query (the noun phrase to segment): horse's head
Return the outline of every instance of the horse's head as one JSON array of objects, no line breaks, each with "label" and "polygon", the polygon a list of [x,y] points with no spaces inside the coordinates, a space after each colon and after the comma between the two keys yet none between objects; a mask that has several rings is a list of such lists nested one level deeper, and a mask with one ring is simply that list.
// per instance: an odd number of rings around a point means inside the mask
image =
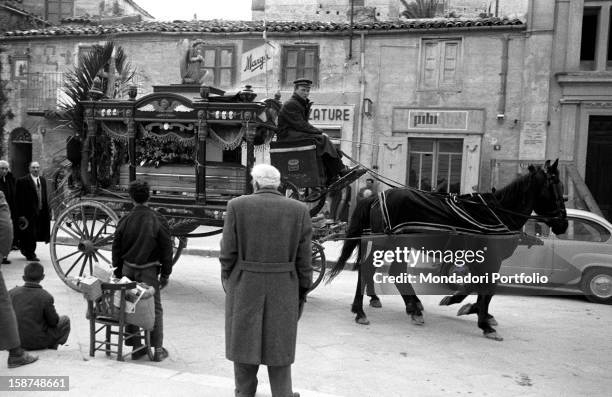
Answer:
[{"label": "horse's head", "polygon": [[558,159],[551,165],[549,160],[546,161],[543,167],[538,167],[530,166],[529,171],[534,182],[533,188],[534,196],[533,208],[537,215],[544,217],[545,222],[552,230],[554,234],[561,234],[565,232],[568,226],[568,222],[566,216],[566,212],[563,195],[563,184],[559,178]]}]

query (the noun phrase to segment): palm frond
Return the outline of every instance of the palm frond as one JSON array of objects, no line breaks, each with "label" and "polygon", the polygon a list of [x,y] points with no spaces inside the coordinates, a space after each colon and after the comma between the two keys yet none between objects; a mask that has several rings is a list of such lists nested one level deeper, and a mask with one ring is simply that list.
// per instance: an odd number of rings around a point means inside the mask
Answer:
[{"label": "palm frond", "polygon": [[400,0],[406,9],[400,14],[409,19],[428,18],[432,18],[436,16],[439,0],[415,0],[409,4],[406,0]]},{"label": "palm frond", "polygon": [[78,65],[64,75],[64,81],[63,90],[65,95],[59,104],[59,111],[50,113],[47,117],[64,120],[69,120],[76,133],[85,133],[82,131],[83,121],[83,110],[80,101],[87,100],[89,92],[97,75],[104,70],[105,67],[111,59],[114,50],[115,52],[115,67],[119,76],[116,81],[119,93],[127,90],[127,85],[132,79],[136,72],[132,68],[122,47],[115,45],[113,41],[100,45],[94,45],[90,51],[81,55],[79,58]]}]

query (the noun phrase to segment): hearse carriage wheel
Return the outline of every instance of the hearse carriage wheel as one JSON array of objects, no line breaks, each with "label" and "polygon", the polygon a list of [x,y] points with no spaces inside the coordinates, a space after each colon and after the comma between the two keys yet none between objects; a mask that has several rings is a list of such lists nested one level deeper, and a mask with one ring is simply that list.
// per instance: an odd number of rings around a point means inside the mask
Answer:
[{"label": "hearse carriage wheel", "polygon": [[279,190],[287,197],[295,199],[303,202],[308,206],[310,215],[312,217],[316,216],[325,204],[326,194],[325,190],[318,191],[312,188],[299,188],[294,184],[287,180],[282,180]]},{"label": "hearse carriage wheel", "polygon": [[[50,241],[50,254],[53,265],[60,279],[71,288],[78,291],[74,277],[92,275],[94,263],[98,262],[102,265],[112,265],[112,244],[116,227],[120,217],[105,204],[94,201],[82,201],[71,205],[59,215],[52,229]],[[173,248],[173,265],[177,262],[187,243],[187,237],[172,236]]]},{"label": "hearse carriage wheel", "polygon": [[326,266],[326,260],[324,252],[324,248],[319,242],[313,241],[311,246],[312,254],[311,258],[312,262],[313,272],[313,284],[310,291],[314,290],[321,282],[325,274]]},{"label": "hearse carriage wheel", "polygon": [[68,207],[57,218],[52,229],[50,243],[50,254],[53,265],[60,279],[71,288],[78,291],[73,277],[92,275],[94,263],[98,262],[102,265],[112,265],[112,243],[114,234],[119,218],[117,214],[105,204],[93,201],[82,201]]}]

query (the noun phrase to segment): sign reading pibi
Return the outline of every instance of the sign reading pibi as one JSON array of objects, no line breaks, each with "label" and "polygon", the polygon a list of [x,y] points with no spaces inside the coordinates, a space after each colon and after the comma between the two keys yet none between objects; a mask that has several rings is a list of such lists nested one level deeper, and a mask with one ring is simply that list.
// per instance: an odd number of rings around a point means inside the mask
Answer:
[{"label": "sign reading pibi", "polygon": [[458,130],[467,130],[468,126],[468,111],[450,110],[428,110],[410,109],[408,119],[409,122],[408,129],[415,129]]}]

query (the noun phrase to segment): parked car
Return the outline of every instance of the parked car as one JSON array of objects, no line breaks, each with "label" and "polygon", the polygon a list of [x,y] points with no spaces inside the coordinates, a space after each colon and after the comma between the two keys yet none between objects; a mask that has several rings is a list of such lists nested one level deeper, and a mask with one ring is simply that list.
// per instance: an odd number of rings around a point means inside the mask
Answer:
[{"label": "parked car", "polygon": [[[602,217],[590,212],[576,209],[568,209],[567,213],[569,226],[565,234],[555,235],[545,223],[531,219],[524,225],[524,232],[537,237],[542,241],[543,245],[519,245],[511,257],[503,261],[500,271],[500,275],[527,274],[537,273],[548,278],[548,282],[534,288],[549,289],[551,294],[568,289],[582,291],[587,299],[597,303],[612,304],[612,224]],[[513,281],[512,285],[520,285],[532,288],[534,284],[520,284]]]}]

